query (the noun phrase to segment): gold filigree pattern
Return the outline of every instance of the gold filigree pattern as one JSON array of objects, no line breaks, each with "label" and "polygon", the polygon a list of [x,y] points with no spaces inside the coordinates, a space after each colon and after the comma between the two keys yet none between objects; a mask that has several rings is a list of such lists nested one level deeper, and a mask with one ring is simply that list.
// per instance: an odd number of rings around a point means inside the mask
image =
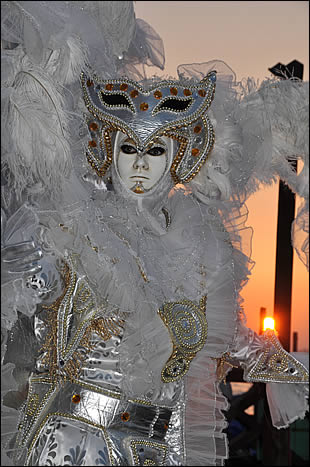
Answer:
[{"label": "gold filigree pattern", "polygon": [[173,345],[173,350],[161,373],[162,380],[166,383],[177,381],[183,377],[189,369],[190,363],[196,355],[198,351],[202,349],[205,344],[207,336],[207,322],[205,313],[206,309],[206,295],[200,301],[199,306],[193,302],[188,300],[183,300],[176,302],[171,302],[165,303],[163,307],[158,311],[161,318],[169,330]]}]

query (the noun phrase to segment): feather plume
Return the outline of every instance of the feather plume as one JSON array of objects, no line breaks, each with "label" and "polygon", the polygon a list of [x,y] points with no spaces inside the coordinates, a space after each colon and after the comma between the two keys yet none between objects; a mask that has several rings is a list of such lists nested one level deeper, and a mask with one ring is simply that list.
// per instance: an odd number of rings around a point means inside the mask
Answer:
[{"label": "feather plume", "polygon": [[[64,177],[69,174],[70,166],[70,148],[68,138],[68,122],[69,118],[65,111],[64,99],[55,83],[49,79],[47,75],[33,67],[25,56],[22,69],[17,75],[8,95],[6,104],[7,114],[4,131],[6,142],[7,153],[4,155],[8,165],[15,177],[14,189],[19,193],[30,186],[39,192],[47,190],[54,195],[60,190]],[[11,147],[11,151],[7,150]]]}]

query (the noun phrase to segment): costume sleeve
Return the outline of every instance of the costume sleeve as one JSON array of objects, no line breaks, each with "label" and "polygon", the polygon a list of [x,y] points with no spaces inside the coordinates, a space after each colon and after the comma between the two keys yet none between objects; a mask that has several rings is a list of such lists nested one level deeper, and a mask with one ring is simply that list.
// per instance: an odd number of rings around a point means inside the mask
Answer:
[{"label": "costume sleeve", "polygon": [[299,418],[304,418],[305,414],[308,409],[308,394],[309,374],[305,360],[303,363],[296,358],[298,354],[294,355],[285,351],[273,330],[269,330],[265,331],[264,335],[260,336],[250,329],[239,323],[239,327],[232,351],[225,355],[222,361],[223,366],[225,364],[225,360],[234,362],[241,366],[244,370],[244,380],[248,382],[261,382],[266,383],[266,392],[272,420],[274,426],[279,429],[288,427],[289,424]]}]

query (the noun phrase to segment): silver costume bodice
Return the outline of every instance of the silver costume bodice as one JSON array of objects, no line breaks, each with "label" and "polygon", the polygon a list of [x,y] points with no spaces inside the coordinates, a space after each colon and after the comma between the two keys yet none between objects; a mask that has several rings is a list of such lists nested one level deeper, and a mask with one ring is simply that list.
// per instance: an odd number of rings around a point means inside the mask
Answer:
[{"label": "silver costume bodice", "polygon": [[[112,336],[109,340],[104,341],[94,333],[92,333],[91,341],[94,348],[86,354],[81,371],[80,379],[84,381],[107,389],[120,390],[120,384],[123,376],[121,372],[119,359],[120,357],[120,347],[122,344],[122,336]],[[163,385],[154,398],[153,393],[152,402],[165,405],[173,408],[180,399],[183,385],[179,381]],[[148,394],[144,394],[144,399],[151,401],[148,397]]]}]

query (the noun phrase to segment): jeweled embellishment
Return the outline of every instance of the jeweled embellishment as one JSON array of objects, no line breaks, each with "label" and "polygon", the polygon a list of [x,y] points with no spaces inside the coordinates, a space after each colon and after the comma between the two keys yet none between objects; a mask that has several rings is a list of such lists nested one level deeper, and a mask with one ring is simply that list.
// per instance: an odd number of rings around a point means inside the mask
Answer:
[{"label": "jeweled embellishment", "polygon": [[184,89],[183,94],[188,97],[188,96],[192,95],[192,92],[188,89]]},{"label": "jeweled embellishment", "polygon": [[121,414],[121,420],[124,422],[126,422],[130,420],[130,414],[127,412],[125,412]]},{"label": "jeweled embellishment", "polygon": [[206,95],[206,90],[204,89],[202,89],[198,91],[199,96],[201,97],[205,97]]},{"label": "jeweled embellishment", "polygon": [[90,122],[89,129],[92,131],[97,131],[98,129],[98,124],[94,122],[92,122],[91,124]]},{"label": "jeweled embellishment", "polygon": [[140,183],[141,182],[137,182],[137,183],[133,189],[134,193],[141,194],[145,192],[143,188]]},{"label": "jeweled embellishment", "polygon": [[90,140],[88,144],[90,147],[96,147],[97,145],[96,141],[92,140]]},{"label": "jeweled embellishment", "polygon": [[200,151],[198,148],[193,148],[191,152],[193,157],[197,157],[199,155]]},{"label": "jeweled embellishment", "polygon": [[128,85],[126,83],[122,83],[120,86],[120,90],[123,91],[127,91],[128,89]]},{"label": "jeweled embellishment", "polygon": [[130,92],[130,96],[133,98],[139,97],[138,96],[139,94],[137,90],[133,90]]},{"label": "jeweled embellishment", "polygon": [[74,394],[72,397],[72,402],[76,404],[78,404],[80,402],[81,398],[79,394]]},{"label": "jeweled embellishment", "polygon": [[156,99],[160,99],[162,98],[162,94],[161,91],[158,90],[154,92],[154,96]]},{"label": "jeweled embellishment", "polygon": [[112,91],[113,89],[113,84],[112,83],[108,83],[107,85],[106,83],[105,89],[109,91]]},{"label": "jeweled embellishment", "polygon": [[176,96],[178,93],[178,89],[175,87],[171,87],[170,90],[171,95],[172,95]]},{"label": "jeweled embellishment", "polygon": [[140,104],[140,110],[142,111],[146,111],[148,108],[149,107],[147,103],[144,102]]},{"label": "jeweled embellishment", "polygon": [[202,128],[200,125],[196,125],[193,130],[195,134],[199,134],[201,132]]},{"label": "jeweled embellishment", "polygon": [[207,322],[205,313],[206,305],[206,295],[200,301],[199,307],[194,302],[187,300],[183,300],[179,302],[171,302],[164,304],[163,308],[159,310],[159,314],[170,332],[173,344],[173,350],[161,373],[162,380],[166,383],[177,381],[183,377],[189,369],[190,363],[196,355],[198,351],[202,349],[206,341],[207,335]]}]

